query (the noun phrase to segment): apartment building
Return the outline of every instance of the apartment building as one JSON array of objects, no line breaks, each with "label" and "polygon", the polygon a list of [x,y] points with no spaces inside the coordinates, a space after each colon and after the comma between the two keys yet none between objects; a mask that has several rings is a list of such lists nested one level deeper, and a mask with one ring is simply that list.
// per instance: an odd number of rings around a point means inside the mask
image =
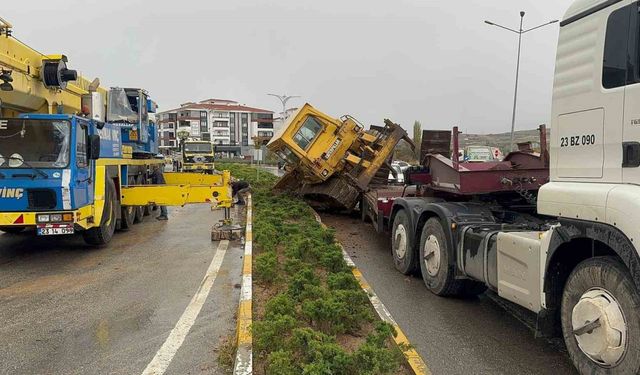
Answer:
[{"label": "apartment building", "polygon": [[180,135],[186,135],[186,139],[193,140],[205,140],[212,141],[226,151],[238,155],[253,155],[253,137],[272,137],[274,132],[274,120],[272,111],[247,106],[232,100],[218,99],[208,99],[197,102],[188,102],[183,104],[178,108],[158,113],[157,118],[159,128],[160,148],[166,154],[179,149],[180,143]]}]

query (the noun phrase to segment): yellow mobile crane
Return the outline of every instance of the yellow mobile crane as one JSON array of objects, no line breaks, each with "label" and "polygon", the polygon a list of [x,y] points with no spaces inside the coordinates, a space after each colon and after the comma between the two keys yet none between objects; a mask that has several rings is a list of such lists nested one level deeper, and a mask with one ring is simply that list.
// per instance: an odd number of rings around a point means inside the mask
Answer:
[{"label": "yellow mobile crane", "polygon": [[181,206],[188,203],[208,203],[225,209],[226,219],[232,202],[229,171],[214,175],[180,173],[164,173],[166,185],[152,185],[152,176],[162,165],[163,159],[156,159],[158,134],[155,125],[148,115],[157,109],[145,90],[130,88],[101,88],[97,79],[91,82],[67,67],[67,58],[63,55],[43,55],[13,37],[11,24],[0,18],[0,230],[9,233],[17,233],[29,227],[37,228],[37,235],[59,235],[80,232],[89,244],[100,245],[109,242],[116,229],[126,230],[149,214],[153,205]]},{"label": "yellow mobile crane", "polygon": [[267,147],[286,162],[286,173],[275,186],[276,190],[291,191],[301,195],[313,206],[320,208],[340,208],[350,210],[354,208],[371,183],[381,179],[386,182],[389,167],[387,162],[399,141],[403,139],[413,147],[413,143],[403,128],[387,119],[384,127],[372,126],[367,130],[350,115],[337,119],[320,112],[309,104],[306,104],[291,116],[269,143]]}]

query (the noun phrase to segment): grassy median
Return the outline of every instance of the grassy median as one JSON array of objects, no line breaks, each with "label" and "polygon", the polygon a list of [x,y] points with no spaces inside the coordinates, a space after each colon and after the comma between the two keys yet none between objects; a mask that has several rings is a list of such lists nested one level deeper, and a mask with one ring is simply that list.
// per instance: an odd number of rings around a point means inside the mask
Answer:
[{"label": "grassy median", "polygon": [[253,327],[254,373],[271,375],[328,374],[405,374],[401,352],[390,340],[394,328],[378,320],[365,294],[361,289],[343,258],[341,248],[336,245],[333,231],[322,227],[315,219],[313,212],[301,199],[287,195],[274,195],[271,189],[277,178],[269,173],[247,165],[218,163],[217,168],[230,170],[233,177],[249,181],[253,188],[254,218],[253,226],[255,258],[253,266],[254,284]]}]

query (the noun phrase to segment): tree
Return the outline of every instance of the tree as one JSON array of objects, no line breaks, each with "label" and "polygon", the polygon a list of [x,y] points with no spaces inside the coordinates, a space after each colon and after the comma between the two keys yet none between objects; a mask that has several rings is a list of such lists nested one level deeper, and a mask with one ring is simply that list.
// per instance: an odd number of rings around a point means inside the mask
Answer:
[{"label": "tree", "polygon": [[415,121],[413,127],[413,141],[415,145],[415,158],[419,160],[420,158],[420,153],[422,137],[422,133],[421,124],[419,121]]}]

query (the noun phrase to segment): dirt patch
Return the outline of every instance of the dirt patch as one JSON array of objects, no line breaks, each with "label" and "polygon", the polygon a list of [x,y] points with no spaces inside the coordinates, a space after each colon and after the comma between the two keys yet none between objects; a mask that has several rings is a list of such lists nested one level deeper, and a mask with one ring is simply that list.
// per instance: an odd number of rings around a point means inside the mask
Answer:
[{"label": "dirt patch", "polygon": [[39,277],[35,279],[22,281],[0,289],[0,298],[12,299],[19,296],[48,293],[58,290],[65,290],[65,292],[79,290],[96,281],[97,276],[89,274],[77,274],[75,275],[51,275]]}]

